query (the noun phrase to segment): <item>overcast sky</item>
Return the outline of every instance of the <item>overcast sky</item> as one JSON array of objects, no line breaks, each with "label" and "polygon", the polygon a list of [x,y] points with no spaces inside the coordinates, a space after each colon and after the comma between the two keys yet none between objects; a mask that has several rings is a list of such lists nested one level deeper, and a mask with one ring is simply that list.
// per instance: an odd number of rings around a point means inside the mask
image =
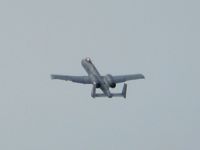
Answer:
[{"label": "overcast sky", "polygon": [[[0,7],[0,117],[0,150],[117,150],[177,150],[200,149],[199,141],[200,137],[200,71],[199,67],[200,45],[200,17],[199,2],[194,0],[96,0],[54,0],[0,0]],[[120,74],[143,73],[147,79],[128,82],[127,99],[119,98],[98,98],[94,99],[90,97],[91,85],[82,85],[50,79],[50,74],[86,75],[80,63],[81,59],[90,56],[102,75],[109,73],[116,75]],[[115,89],[110,89],[115,92],[121,92],[122,83]]]}]

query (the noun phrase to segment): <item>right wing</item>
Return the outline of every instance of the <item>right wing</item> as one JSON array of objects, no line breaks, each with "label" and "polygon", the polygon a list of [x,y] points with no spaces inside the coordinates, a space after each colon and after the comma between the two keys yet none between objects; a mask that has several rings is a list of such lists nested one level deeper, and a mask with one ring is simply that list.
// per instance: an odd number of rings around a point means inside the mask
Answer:
[{"label": "right wing", "polygon": [[125,75],[113,76],[113,79],[115,83],[120,83],[125,82],[129,80],[144,79],[145,78],[144,75],[140,74],[134,74],[130,75]]},{"label": "right wing", "polygon": [[51,75],[51,79],[57,79],[61,80],[70,81],[78,83],[87,84],[91,84],[92,83],[89,77],[90,76],[75,76],[61,75]]}]

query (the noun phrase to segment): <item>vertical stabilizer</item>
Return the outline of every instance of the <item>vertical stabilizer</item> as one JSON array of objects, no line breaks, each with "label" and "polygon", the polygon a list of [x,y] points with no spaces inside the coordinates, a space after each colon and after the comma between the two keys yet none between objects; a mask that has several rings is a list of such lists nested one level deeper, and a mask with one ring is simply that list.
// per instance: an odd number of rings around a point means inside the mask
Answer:
[{"label": "vertical stabilizer", "polygon": [[122,90],[122,94],[124,98],[126,98],[127,86],[127,84],[125,82]]}]

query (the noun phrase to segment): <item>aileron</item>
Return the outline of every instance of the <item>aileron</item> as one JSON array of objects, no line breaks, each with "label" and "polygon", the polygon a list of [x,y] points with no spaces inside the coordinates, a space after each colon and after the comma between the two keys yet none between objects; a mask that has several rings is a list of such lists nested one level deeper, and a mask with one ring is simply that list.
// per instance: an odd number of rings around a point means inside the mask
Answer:
[{"label": "aileron", "polygon": [[87,76],[74,76],[60,75],[51,75],[52,80],[53,79],[57,79],[61,80],[70,81],[78,83],[87,84],[91,84],[91,81],[89,77]]},{"label": "aileron", "polygon": [[144,79],[145,78],[144,75],[140,74],[133,74],[129,75],[125,75],[113,76],[113,79],[115,83],[119,83],[124,82],[131,80]]}]

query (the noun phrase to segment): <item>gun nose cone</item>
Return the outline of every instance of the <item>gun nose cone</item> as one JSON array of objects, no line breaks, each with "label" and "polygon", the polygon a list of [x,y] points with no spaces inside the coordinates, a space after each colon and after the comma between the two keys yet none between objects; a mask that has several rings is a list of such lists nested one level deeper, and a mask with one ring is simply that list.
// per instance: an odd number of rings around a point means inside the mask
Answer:
[{"label": "gun nose cone", "polygon": [[86,57],[85,60],[89,62],[91,62],[91,61],[90,57]]}]

